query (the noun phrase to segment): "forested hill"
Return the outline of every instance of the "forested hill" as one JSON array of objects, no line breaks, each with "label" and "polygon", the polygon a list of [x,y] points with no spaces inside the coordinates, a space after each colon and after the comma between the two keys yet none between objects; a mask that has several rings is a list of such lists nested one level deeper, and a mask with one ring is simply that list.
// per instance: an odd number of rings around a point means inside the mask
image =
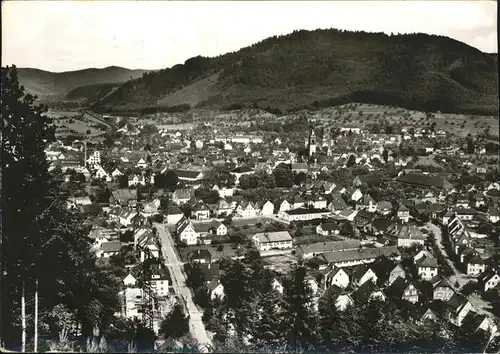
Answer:
[{"label": "forested hill", "polygon": [[123,83],[129,80],[140,77],[146,70],[132,70],[125,68],[114,66],[99,69],[94,68],[74,71],[60,72],[52,72],[30,68],[18,68],[19,81],[25,88],[27,93],[36,95],[43,101],[59,100],[64,98],[70,91],[82,86],[102,84],[107,83]]},{"label": "forested hill", "polygon": [[99,102],[94,108],[102,111],[150,109],[196,106],[240,107],[253,106],[278,108],[283,111],[300,108],[326,106],[350,101],[396,105],[415,109],[494,114],[498,113],[498,54],[487,54],[465,44],[446,37],[422,34],[393,35],[332,30],[296,31],[290,35],[269,38],[249,47],[214,58],[196,57],[174,67],[147,74],[138,79],[127,82]]}]

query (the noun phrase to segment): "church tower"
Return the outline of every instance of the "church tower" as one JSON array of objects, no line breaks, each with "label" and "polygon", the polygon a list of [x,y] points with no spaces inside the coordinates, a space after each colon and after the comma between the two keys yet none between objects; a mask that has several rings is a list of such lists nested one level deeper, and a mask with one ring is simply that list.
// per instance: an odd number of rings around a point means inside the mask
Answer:
[{"label": "church tower", "polygon": [[313,157],[311,156],[316,153],[317,146],[315,134],[314,129],[312,129],[309,141],[309,157]]}]

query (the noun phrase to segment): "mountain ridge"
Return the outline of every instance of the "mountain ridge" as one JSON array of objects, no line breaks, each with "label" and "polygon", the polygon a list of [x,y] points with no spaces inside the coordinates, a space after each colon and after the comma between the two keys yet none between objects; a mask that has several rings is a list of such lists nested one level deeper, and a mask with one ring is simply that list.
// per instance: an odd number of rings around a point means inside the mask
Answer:
[{"label": "mountain ridge", "polygon": [[[488,114],[498,114],[498,55],[488,54],[468,45],[447,37],[423,34],[387,35],[383,33],[352,32],[332,30],[296,31],[286,36],[274,36],[241,50],[210,58],[200,56],[189,59],[184,63],[149,74],[121,85],[117,90],[95,105],[94,109],[102,111],[150,111],[166,109],[173,106],[212,106],[221,107],[247,106],[271,107],[284,111],[356,101],[381,104],[393,104],[421,110],[440,110],[444,112],[478,112]],[[217,82],[199,84],[213,75],[218,77]]]},{"label": "mountain ridge", "polygon": [[72,88],[77,92],[66,92],[66,99],[78,99],[99,112],[133,111],[137,112],[170,111],[177,106],[183,110],[196,107],[210,107],[226,109],[237,107],[249,107],[270,108],[283,112],[307,108],[316,108],[356,101],[367,103],[397,105],[411,109],[426,110],[438,110],[450,113],[498,114],[498,53],[482,53],[477,48],[447,37],[417,33],[398,35],[329,29],[309,31],[299,30],[287,35],[270,37],[240,50],[209,58],[200,56],[187,59],[184,63],[152,72],[144,72],[123,83],[98,82]]},{"label": "mountain ridge", "polygon": [[78,87],[101,84],[112,84],[123,83],[131,79],[137,78],[147,71],[140,69],[129,69],[116,66],[111,66],[104,68],[91,68],[72,71],[57,72],[53,72],[35,68],[17,68],[20,82],[25,88],[26,92],[32,94],[37,95],[41,101],[48,101],[63,100],[67,94]]}]

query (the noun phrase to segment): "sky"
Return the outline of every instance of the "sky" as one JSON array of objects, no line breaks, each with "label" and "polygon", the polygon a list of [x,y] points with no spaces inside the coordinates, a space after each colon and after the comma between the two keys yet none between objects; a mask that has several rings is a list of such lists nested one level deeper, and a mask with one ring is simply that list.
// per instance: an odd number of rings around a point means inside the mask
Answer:
[{"label": "sky", "polygon": [[2,1],[2,66],[14,64],[18,67],[30,67],[59,72],[93,67],[100,68],[114,65],[135,69],[159,69],[173,66],[197,55],[214,56],[237,50],[274,35],[288,34],[297,29],[331,28],[391,33],[409,33],[420,32],[447,36],[466,43],[488,53],[497,53],[497,5],[495,1],[478,0],[468,1],[448,1],[444,0],[422,1],[404,0],[396,1],[241,1],[237,2],[225,1],[207,2],[197,1],[17,1]]}]

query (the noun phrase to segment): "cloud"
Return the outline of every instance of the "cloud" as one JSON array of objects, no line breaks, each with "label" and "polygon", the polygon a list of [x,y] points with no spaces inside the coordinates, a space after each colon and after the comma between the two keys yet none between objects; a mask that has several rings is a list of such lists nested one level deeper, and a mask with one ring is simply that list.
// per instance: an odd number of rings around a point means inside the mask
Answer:
[{"label": "cloud", "polygon": [[115,65],[148,69],[169,67],[196,55],[213,56],[240,49],[270,36],[290,33],[296,29],[334,28],[392,33],[421,32],[448,36],[488,52],[497,52],[496,3],[480,1],[345,1],[294,2],[278,1],[210,2],[104,1],[8,1],[2,3],[2,42],[3,64],[15,64],[21,67],[35,67],[56,71]]}]

